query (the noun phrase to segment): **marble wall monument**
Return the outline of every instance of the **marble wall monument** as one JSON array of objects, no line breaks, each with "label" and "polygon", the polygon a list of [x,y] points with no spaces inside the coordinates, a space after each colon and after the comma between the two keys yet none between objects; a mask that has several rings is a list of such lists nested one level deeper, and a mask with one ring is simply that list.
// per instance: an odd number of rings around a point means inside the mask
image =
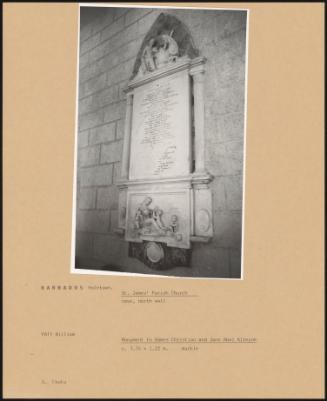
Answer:
[{"label": "marble wall monument", "polygon": [[168,15],[162,14],[158,21],[145,38],[136,61],[133,75],[126,90],[127,102],[121,175],[118,185],[119,189],[119,213],[118,232],[130,243],[129,256],[138,258],[151,268],[160,269],[189,265],[193,242],[208,242],[212,236],[212,200],[209,186],[212,176],[206,171],[204,163],[204,115],[203,84],[206,60],[194,49],[191,37],[181,23]]}]

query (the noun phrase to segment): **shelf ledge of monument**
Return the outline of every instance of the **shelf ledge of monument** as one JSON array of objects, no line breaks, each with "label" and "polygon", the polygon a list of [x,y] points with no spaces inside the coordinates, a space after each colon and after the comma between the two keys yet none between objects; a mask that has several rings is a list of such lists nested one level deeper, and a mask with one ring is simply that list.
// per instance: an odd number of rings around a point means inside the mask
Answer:
[{"label": "shelf ledge of monument", "polygon": [[198,57],[193,59],[187,58],[182,58],[173,63],[149,73],[142,76],[134,79],[130,81],[124,91],[126,93],[130,92],[133,89],[137,87],[153,81],[163,77],[167,76],[186,69],[190,70],[191,76],[198,68],[202,68],[206,61],[206,57]]},{"label": "shelf ledge of monument", "polygon": [[185,182],[190,183],[195,185],[198,184],[209,184],[214,178],[209,172],[204,172],[200,174],[199,173],[195,173],[185,176],[179,176],[163,178],[146,178],[142,179],[130,180],[119,179],[116,183],[117,187],[122,188],[126,188],[130,186],[145,185],[150,184],[181,183]]},{"label": "shelf ledge of monument", "polygon": [[[197,243],[207,243],[211,241],[212,239],[212,237],[200,236],[192,235],[194,236],[190,236],[190,242]],[[124,236],[126,230],[123,228],[118,228],[114,229],[115,234],[116,234],[119,236]]]}]

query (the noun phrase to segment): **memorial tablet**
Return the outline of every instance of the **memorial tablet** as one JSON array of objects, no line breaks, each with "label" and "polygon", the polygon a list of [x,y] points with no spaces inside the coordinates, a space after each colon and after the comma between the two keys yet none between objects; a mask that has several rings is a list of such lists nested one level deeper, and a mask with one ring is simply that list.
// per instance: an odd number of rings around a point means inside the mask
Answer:
[{"label": "memorial tablet", "polygon": [[190,174],[191,164],[191,142],[190,138],[191,132],[191,112],[190,79],[188,72],[184,70],[143,85],[134,89],[134,104],[132,121],[130,170],[129,175],[130,179],[161,178],[185,175]]}]

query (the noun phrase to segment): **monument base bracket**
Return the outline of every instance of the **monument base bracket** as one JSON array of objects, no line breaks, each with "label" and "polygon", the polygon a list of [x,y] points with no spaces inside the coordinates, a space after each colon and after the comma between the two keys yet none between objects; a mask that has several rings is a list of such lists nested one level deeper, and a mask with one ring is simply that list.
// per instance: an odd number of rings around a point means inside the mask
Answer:
[{"label": "monument base bracket", "polygon": [[191,249],[184,249],[172,247],[168,247],[165,243],[156,242],[152,241],[144,241],[141,243],[129,242],[129,257],[133,257],[138,259],[150,268],[156,270],[163,270],[170,269],[174,267],[190,267]]}]

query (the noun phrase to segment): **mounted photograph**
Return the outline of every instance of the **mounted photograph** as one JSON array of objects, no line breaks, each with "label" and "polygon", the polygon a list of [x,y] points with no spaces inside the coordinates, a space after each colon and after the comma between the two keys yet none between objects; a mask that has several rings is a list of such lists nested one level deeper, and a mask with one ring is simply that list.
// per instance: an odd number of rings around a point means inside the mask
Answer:
[{"label": "mounted photograph", "polygon": [[102,5],[80,5],[77,112],[73,228],[72,273],[89,274],[141,275],[200,278],[243,279],[242,247],[243,234],[247,58],[248,10],[235,9],[215,9],[131,6],[108,6]]}]

